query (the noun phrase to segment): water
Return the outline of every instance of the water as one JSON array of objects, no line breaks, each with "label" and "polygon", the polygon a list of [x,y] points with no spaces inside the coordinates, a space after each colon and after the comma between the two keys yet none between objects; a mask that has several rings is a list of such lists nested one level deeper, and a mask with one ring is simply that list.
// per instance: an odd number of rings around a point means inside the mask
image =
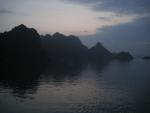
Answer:
[{"label": "water", "polygon": [[81,68],[76,68],[71,70],[60,67],[56,69],[50,67],[44,72],[38,76],[25,79],[18,80],[14,79],[0,79],[0,109],[1,113],[139,113],[149,113],[150,99],[150,61],[140,59],[136,59],[130,62],[125,62],[113,61],[105,65],[93,65],[95,66],[88,65]]}]

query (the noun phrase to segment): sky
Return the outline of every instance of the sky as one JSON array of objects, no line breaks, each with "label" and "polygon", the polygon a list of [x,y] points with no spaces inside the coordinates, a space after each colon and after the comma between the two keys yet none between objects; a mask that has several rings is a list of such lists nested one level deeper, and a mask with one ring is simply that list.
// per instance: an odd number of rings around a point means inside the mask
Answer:
[{"label": "sky", "polygon": [[83,43],[89,47],[91,47],[99,41],[107,48],[113,52],[128,51],[135,55],[150,55],[150,0],[0,0],[0,32],[7,31],[20,24],[25,24],[26,26],[35,28],[40,34],[52,34],[56,32],[60,32],[68,35],[72,34],[77,36],[81,39]]}]

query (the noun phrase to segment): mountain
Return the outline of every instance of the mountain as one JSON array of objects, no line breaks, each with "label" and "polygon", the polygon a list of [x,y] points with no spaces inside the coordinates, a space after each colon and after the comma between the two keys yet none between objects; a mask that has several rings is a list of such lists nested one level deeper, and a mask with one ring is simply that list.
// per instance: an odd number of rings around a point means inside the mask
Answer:
[{"label": "mountain", "polygon": [[144,56],[143,59],[148,60],[150,60],[150,56]]},{"label": "mountain", "polygon": [[20,73],[33,72],[33,73],[42,70],[47,64],[51,64],[53,68],[54,64],[57,68],[57,66],[63,67],[62,66],[68,67],[65,69],[70,69],[70,70],[88,63],[102,63],[107,62],[114,59],[125,60],[130,60],[133,58],[130,53],[126,52],[114,53],[112,53],[108,50],[99,42],[96,45],[89,49],[84,45],[82,43],[78,37],[72,35],[68,36],[65,35],[58,32],[52,35],[47,34],[47,35],[42,36],[38,34],[38,33],[35,29],[26,27],[26,26],[22,24],[20,25],[15,27],[11,30],[7,32],[1,33],[0,34],[0,65],[3,67],[1,68],[4,72],[8,72],[9,69],[13,71],[17,69]]},{"label": "mountain", "polygon": [[89,49],[89,60],[93,62],[101,62],[110,61],[108,60],[112,59],[113,55],[110,51],[105,48],[104,47],[99,41],[96,45]]},{"label": "mountain", "polygon": [[133,59],[133,56],[128,52],[121,52],[119,53],[113,54],[114,59],[117,59],[123,61],[128,61]]},{"label": "mountain", "polygon": [[[42,48],[42,43],[40,37],[40,36],[35,29],[31,28],[28,28],[24,25],[22,24],[12,29],[11,31],[2,33],[0,35],[0,52],[1,54],[0,59],[0,63],[4,64],[2,68],[6,67],[4,71],[8,71],[9,67],[10,67],[12,71],[14,70],[13,67],[16,68],[20,69],[23,72],[33,70],[38,70],[43,67],[46,63],[47,56],[45,51],[43,47]],[[21,68],[22,67],[24,68]]]},{"label": "mountain", "polygon": [[42,36],[43,45],[47,52],[52,62],[59,62],[63,63],[66,62],[73,63],[71,62],[77,63],[86,62],[88,54],[87,51],[88,53],[88,48],[82,44],[82,43],[79,39],[78,37],[72,35],[68,36],[66,36],[58,32],[51,36],[49,35]]}]

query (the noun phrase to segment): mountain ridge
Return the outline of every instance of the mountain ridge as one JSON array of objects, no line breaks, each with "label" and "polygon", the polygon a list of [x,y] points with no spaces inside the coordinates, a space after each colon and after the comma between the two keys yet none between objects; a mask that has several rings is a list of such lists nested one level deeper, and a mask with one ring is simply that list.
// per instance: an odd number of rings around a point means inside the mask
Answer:
[{"label": "mountain ridge", "polygon": [[58,32],[54,33],[53,35],[49,35],[49,34],[43,36],[39,34],[38,33],[34,28],[29,28],[22,24],[20,25],[15,27],[11,30],[7,32],[1,33],[0,34],[0,50],[1,54],[0,58],[0,62],[4,61],[8,61],[10,62],[19,64],[21,62],[27,64],[33,64],[33,66],[46,64],[46,63],[50,62],[56,64],[63,63],[69,65],[74,65],[72,64],[77,63],[81,64],[86,62],[90,63],[91,62],[98,62],[100,63],[105,61],[109,61],[113,59],[124,60],[130,60],[133,58],[129,52],[113,53],[108,50],[99,42],[94,46],[92,48],[88,48],[83,44],[79,38],[73,35],[71,35],[67,36]]}]

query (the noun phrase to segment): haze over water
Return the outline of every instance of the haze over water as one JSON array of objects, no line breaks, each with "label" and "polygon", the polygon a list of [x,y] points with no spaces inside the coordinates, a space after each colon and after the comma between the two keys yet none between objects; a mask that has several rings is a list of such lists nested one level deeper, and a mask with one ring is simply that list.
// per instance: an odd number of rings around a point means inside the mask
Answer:
[{"label": "haze over water", "polygon": [[136,112],[143,113],[147,113],[150,111],[148,106],[150,102],[149,92],[150,78],[150,72],[149,68],[150,66],[150,62],[140,59],[136,59],[130,62],[125,62],[113,61],[108,64],[104,65],[100,65],[94,66],[88,65],[84,67],[71,70],[63,70],[58,66],[55,72],[51,72],[49,68],[35,79],[28,79],[20,82],[16,80],[9,80],[1,79],[0,84],[0,101],[1,107],[0,105],[1,112],[6,113],[34,113],[32,112],[41,113],[138,113]]}]

